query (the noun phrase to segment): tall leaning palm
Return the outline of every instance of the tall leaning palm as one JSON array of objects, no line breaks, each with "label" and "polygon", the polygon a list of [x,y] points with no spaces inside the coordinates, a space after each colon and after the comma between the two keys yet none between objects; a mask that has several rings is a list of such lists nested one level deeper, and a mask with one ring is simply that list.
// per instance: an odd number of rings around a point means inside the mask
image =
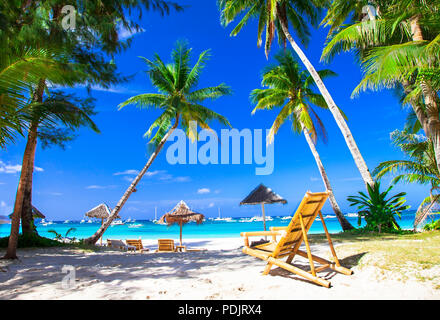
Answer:
[{"label": "tall leaning palm", "polygon": [[245,0],[217,0],[221,11],[221,22],[225,25],[229,24],[238,17],[244,15],[231,33],[232,36],[236,36],[251,18],[258,18],[258,45],[261,45],[263,32],[266,31],[265,50],[267,56],[277,30],[280,42],[285,43],[287,39],[312,77],[341,131],[363,180],[366,185],[373,184],[373,180],[370,173],[351,132],[343,116],[323,82],[321,77],[298,44],[294,40],[289,30],[289,24],[292,26],[298,38],[305,42],[308,40],[309,31],[307,23],[310,22],[315,26],[321,9],[315,4],[322,1],[308,0],[257,0],[253,1]]},{"label": "tall leaning palm", "polygon": [[[267,109],[271,110],[275,107],[281,107],[281,110],[277,116],[271,128],[269,136],[269,143],[273,142],[274,136],[284,122],[289,119],[292,121],[292,129],[298,133],[303,133],[315,159],[326,189],[330,192],[329,200],[334,211],[344,231],[354,228],[343,215],[335,198],[326,172],[315,146],[318,136],[321,136],[324,141],[326,138],[326,133],[322,122],[311,106],[314,105],[324,109],[328,109],[325,101],[321,94],[314,92],[313,87],[314,83],[312,78],[306,71],[302,71],[290,52],[287,51],[274,57],[279,64],[268,67],[263,74],[262,86],[268,87],[264,89],[256,89],[252,91],[251,96],[252,102],[256,104],[253,114],[260,109]],[[331,70],[323,70],[318,72],[321,77],[335,75]]]},{"label": "tall leaning palm", "polygon": [[209,50],[202,52],[193,68],[190,67],[190,59],[191,49],[183,42],[178,42],[171,55],[172,63],[166,65],[156,53],[153,61],[143,58],[149,68],[148,75],[152,83],[160,93],[148,93],[135,96],[120,104],[119,108],[133,104],[143,108],[154,108],[159,109],[163,112],[153,123],[147,131],[146,136],[150,137],[156,128],[156,132],[150,142],[155,148],[148,161],[144,167],[133,181],[115,207],[108,218],[92,237],[85,239],[86,243],[93,244],[98,240],[116,217],[131,194],[156,157],[171,134],[180,124],[191,139],[195,139],[197,134],[190,125],[190,121],[195,121],[203,128],[209,128],[208,122],[216,120],[225,125],[230,125],[226,118],[200,104],[209,99],[215,99],[231,93],[230,88],[224,84],[212,87],[196,89],[201,73],[209,56]]}]

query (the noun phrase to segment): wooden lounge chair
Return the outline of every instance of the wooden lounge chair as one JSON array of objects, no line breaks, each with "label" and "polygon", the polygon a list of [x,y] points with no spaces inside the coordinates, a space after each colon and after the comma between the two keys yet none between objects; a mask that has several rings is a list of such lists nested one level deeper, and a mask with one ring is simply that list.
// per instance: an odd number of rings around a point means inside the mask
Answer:
[{"label": "wooden lounge chair", "polygon": [[111,247],[127,251],[136,251],[136,247],[134,246],[125,244],[122,240],[113,240],[107,239],[107,243],[108,247]]},{"label": "wooden lounge chair", "polygon": [[156,252],[175,252],[176,250],[174,243],[174,240],[170,239],[158,239],[158,250],[157,248]]},{"label": "wooden lounge chair", "polygon": [[[317,193],[307,192],[291,221],[287,227],[271,227],[271,231],[253,232],[245,232],[240,235],[244,237],[245,245],[242,252],[261,259],[267,261],[267,265],[262,275],[267,275],[273,265],[277,266],[303,277],[315,283],[328,288],[331,284],[330,282],[317,276],[317,272],[327,269],[331,269],[347,275],[351,275],[352,271],[341,266],[335,251],[321,212],[323,206],[328,197],[329,192]],[[311,252],[307,234],[312,224],[318,215],[323,225],[324,229],[334,261],[332,262],[314,255]],[[309,259],[310,270],[306,271],[291,264],[296,255]],[[254,246],[249,246],[249,236],[272,236],[272,241]],[[298,250],[304,240],[306,251]],[[322,265],[318,267],[315,267],[314,261]],[[282,258],[287,256],[287,260],[282,262]],[[281,236],[278,242],[276,236]]]},{"label": "wooden lounge chair", "polygon": [[149,250],[148,248],[144,248],[141,239],[127,239],[126,241],[127,245],[133,246],[139,251],[142,253],[143,252],[148,252]]}]

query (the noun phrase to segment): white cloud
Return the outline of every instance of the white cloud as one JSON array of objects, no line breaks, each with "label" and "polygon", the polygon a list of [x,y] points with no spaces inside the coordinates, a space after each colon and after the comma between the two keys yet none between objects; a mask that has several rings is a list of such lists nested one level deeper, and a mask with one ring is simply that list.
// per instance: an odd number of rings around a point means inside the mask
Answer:
[{"label": "white cloud", "polygon": [[351,177],[349,178],[345,178],[339,179],[342,181],[360,181],[363,179],[360,177]]},{"label": "white cloud", "polygon": [[5,201],[0,201],[0,215],[8,216],[8,215],[12,213],[13,209],[11,205],[10,207]]},{"label": "white cloud", "polygon": [[197,193],[200,194],[206,194],[210,193],[210,189],[208,188],[201,188],[197,190]]},{"label": "white cloud", "polygon": [[209,202],[208,208],[211,208],[215,206],[215,205],[212,201],[210,204]]},{"label": "white cloud", "polygon": [[[0,160],[0,173],[13,174],[20,173],[21,171],[22,166],[20,164],[12,165],[8,165],[4,163],[4,162]],[[45,169],[35,166],[34,167],[34,171],[37,172],[43,172],[44,170]]]},{"label": "white cloud", "polygon": [[135,175],[139,174],[139,170],[131,169],[127,170],[121,172],[117,172],[112,175],[116,175],[114,176],[122,175]]},{"label": "white cloud", "polygon": [[87,186],[86,189],[91,189],[89,190],[96,189],[106,189],[113,188],[116,186],[114,185],[103,186],[99,185],[89,185],[91,186]]},{"label": "white cloud", "polygon": [[187,182],[191,180],[190,177],[184,176],[180,176],[182,177],[176,177],[174,180],[177,182]]},{"label": "white cloud", "polygon": [[121,25],[120,25],[118,29],[118,38],[121,40],[125,40],[135,35],[145,32],[145,29],[141,28],[137,31],[134,29],[131,30],[131,31]]},{"label": "white cloud", "polygon": [[310,180],[313,182],[321,180],[320,179],[316,177],[310,177]]},{"label": "white cloud", "polygon": [[164,170],[156,170],[154,171],[148,171],[144,174],[149,177],[159,174],[167,172]]}]

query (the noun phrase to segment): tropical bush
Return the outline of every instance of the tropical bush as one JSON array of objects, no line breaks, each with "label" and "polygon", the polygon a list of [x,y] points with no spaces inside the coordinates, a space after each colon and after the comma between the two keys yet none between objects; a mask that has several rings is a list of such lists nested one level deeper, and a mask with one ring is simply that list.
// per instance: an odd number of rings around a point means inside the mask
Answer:
[{"label": "tropical bush", "polygon": [[427,231],[440,230],[440,220],[436,220],[426,224],[426,225],[422,228]]},{"label": "tropical bush", "polygon": [[[38,247],[42,248],[47,247],[58,247],[66,245],[61,242],[51,239],[39,236],[38,234],[20,234],[18,237],[18,241],[17,248],[25,248]],[[0,248],[4,248],[8,247],[9,237],[0,238]]]},{"label": "tropical bush", "polygon": [[69,233],[77,231],[76,230],[76,228],[69,228],[66,232],[64,236],[64,238],[61,234],[54,230],[52,229],[47,231],[50,233],[54,234],[55,237],[54,238],[55,240],[60,241],[67,240],[71,242],[75,242],[76,241],[76,237],[70,238],[68,237]]},{"label": "tropical bush", "polygon": [[346,199],[351,202],[350,206],[357,206],[358,212],[358,225],[361,225],[362,218],[364,218],[366,225],[365,229],[372,231],[378,231],[380,234],[382,231],[399,230],[400,228],[395,219],[395,216],[401,218],[401,212],[410,208],[410,206],[405,205],[406,199],[405,200],[406,193],[402,192],[388,198],[387,197],[393,186],[390,186],[385,192],[380,192],[380,183],[376,182],[371,186],[367,185],[368,195],[363,192],[359,192],[359,196],[350,196]]}]

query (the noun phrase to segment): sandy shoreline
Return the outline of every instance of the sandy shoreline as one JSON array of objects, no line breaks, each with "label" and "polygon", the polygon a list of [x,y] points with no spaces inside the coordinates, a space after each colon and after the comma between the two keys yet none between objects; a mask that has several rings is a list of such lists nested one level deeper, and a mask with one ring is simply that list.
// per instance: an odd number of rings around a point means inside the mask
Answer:
[{"label": "sandy shoreline", "polygon": [[[87,252],[77,249],[51,248],[47,249],[22,249],[18,251],[20,261],[0,263],[5,272],[0,272],[0,299],[172,299],[360,299],[440,299],[440,291],[433,288],[428,284],[412,279],[405,281],[395,280],[391,275],[379,281],[377,277],[378,270],[373,267],[360,268],[353,261],[354,257],[339,257],[346,266],[351,267],[354,273],[351,277],[325,270],[319,274],[333,283],[330,289],[317,286],[279,268],[273,268],[268,276],[261,275],[265,262],[241,253],[242,238],[220,238],[218,239],[185,239],[183,243],[189,247],[208,248],[203,252],[169,253],[128,253],[116,250],[104,249],[97,252]],[[73,266],[75,273],[74,287],[63,288],[63,277],[67,276],[62,271],[64,265]],[[312,245],[312,250],[327,258],[330,251],[325,244]],[[153,251],[157,246],[157,241],[145,239],[144,244]],[[305,265],[307,261],[301,258],[295,261],[295,265]]]}]

